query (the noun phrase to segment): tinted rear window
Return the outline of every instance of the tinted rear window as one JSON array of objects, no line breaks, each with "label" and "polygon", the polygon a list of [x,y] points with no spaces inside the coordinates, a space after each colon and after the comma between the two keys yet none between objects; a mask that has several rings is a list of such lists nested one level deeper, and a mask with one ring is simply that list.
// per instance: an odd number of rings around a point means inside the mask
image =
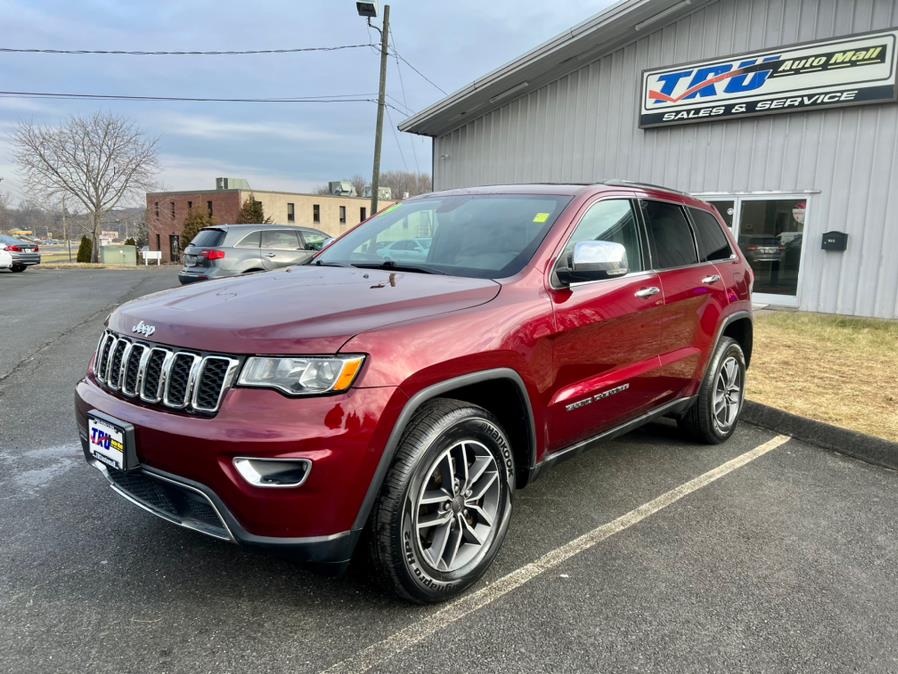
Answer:
[{"label": "tinted rear window", "polygon": [[729,242],[716,218],[708,212],[699,209],[689,208],[694,222],[696,237],[698,244],[701,261],[709,261],[727,259],[733,254]]},{"label": "tinted rear window", "polygon": [[220,245],[224,239],[226,233],[222,230],[216,229],[201,229],[191,242],[191,245],[202,247],[212,247]]},{"label": "tinted rear window", "polygon": [[643,201],[642,205],[652,245],[653,264],[656,269],[672,268],[694,264],[698,262],[691,228],[681,207],[675,204],[653,201]]}]

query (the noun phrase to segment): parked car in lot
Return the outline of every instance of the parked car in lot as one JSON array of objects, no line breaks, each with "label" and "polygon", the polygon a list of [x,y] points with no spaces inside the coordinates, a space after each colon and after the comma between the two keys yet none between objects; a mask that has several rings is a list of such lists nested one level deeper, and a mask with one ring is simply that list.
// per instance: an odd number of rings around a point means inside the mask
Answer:
[{"label": "parked car in lot", "polygon": [[7,251],[4,248],[0,247],[0,269],[6,270],[7,269],[11,269],[13,262],[12,255]]},{"label": "parked car in lot", "polygon": [[181,284],[254,272],[264,271],[305,262],[330,240],[329,235],[318,230],[291,226],[250,224],[246,225],[225,224],[202,229],[184,250],[184,266],[179,274]]},{"label": "parked car in lot", "polygon": [[13,272],[22,272],[30,266],[40,264],[41,260],[39,245],[17,237],[0,235],[0,249],[4,250],[10,254],[12,259],[11,264],[11,268]]},{"label": "parked car in lot", "polygon": [[[458,594],[477,580],[493,561],[507,532],[515,491],[582,449],[663,416],[675,418],[685,433],[705,444],[729,439],[740,417],[752,348],[751,269],[712,205],[661,187],[619,181],[593,185],[523,185],[453,190],[409,199],[347,232],[306,265],[202,287],[185,287],[129,302],[112,312],[74,400],[84,455],[122,496],[169,521],[226,541],[290,550],[298,558],[345,567],[361,539],[373,572],[398,595],[416,602],[437,602]],[[422,219],[434,225],[426,260],[402,262],[385,246]]]},{"label": "parked car in lot", "polygon": [[431,241],[430,239],[403,239],[389,242],[378,248],[378,252],[383,256],[400,261],[425,261],[427,257]]}]

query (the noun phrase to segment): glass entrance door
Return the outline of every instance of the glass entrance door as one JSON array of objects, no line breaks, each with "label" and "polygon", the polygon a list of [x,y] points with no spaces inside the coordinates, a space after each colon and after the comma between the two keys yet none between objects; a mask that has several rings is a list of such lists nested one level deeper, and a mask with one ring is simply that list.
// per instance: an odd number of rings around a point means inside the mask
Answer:
[{"label": "glass entrance door", "polygon": [[760,302],[790,306],[798,306],[797,294],[807,208],[807,195],[774,195],[756,196],[752,195],[728,198],[708,197],[708,201],[717,207],[726,223],[731,227],[744,254],[755,274],[754,293],[756,300]]}]

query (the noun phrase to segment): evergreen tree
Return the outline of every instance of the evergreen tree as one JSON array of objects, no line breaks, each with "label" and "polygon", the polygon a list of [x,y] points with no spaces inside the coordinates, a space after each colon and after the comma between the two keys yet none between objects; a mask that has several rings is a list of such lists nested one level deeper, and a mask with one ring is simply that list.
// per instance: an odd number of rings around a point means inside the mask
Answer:
[{"label": "evergreen tree", "polygon": [[264,214],[263,206],[261,202],[255,200],[254,195],[252,192],[244,202],[236,220],[237,224],[271,224],[271,217],[266,218]]},{"label": "evergreen tree", "polygon": [[134,238],[133,237],[129,237],[129,238],[125,240],[124,245],[136,246],[136,242]]},{"label": "evergreen tree", "polygon": [[216,224],[216,220],[208,214],[208,211],[202,208],[191,208],[184,222],[181,240],[185,245],[192,241],[201,229]]},{"label": "evergreen tree", "polygon": [[77,254],[77,262],[82,263],[90,263],[92,256],[92,240],[86,235],[82,237]]}]

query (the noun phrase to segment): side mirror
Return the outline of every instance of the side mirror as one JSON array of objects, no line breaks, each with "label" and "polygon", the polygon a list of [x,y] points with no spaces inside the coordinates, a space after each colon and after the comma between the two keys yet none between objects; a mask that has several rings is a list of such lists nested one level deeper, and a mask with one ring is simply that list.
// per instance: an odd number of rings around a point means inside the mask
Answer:
[{"label": "side mirror", "polygon": [[619,277],[628,273],[628,261],[625,247],[618,243],[606,241],[584,241],[576,244],[568,262],[568,266],[558,268],[556,272],[560,281],[565,284]]}]

